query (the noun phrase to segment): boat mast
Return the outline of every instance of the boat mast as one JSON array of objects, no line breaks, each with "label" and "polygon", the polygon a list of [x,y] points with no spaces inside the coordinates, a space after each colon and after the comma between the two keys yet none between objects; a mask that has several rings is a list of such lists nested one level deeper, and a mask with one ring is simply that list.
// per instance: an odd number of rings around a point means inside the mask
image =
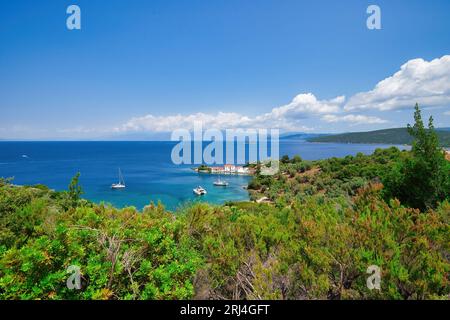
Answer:
[{"label": "boat mast", "polygon": [[125,185],[125,183],[120,167],[119,170],[119,184]]}]

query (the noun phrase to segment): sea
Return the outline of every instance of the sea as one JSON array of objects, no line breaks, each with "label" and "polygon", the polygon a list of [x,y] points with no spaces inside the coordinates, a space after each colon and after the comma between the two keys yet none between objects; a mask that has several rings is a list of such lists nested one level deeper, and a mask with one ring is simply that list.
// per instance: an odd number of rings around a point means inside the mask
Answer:
[{"label": "sea", "polygon": [[[167,141],[99,142],[48,142],[0,141],[0,177],[14,177],[13,183],[17,185],[28,185],[43,184],[57,191],[66,190],[72,177],[78,172],[80,173],[80,183],[84,192],[83,197],[94,202],[110,204],[119,207],[133,206],[140,209],[152,202],[156,203],[160,202],[169,210],[174,210],[193,202],[204,201],[215,204],[222,204],[228,201],[244,201],[249,199],[246,187],[252,177],[239,175],[228,175],[221,178],[230,184],[226,187],[217,187],[212,184],[219,176],[195,172],[192,168],[196,165],[175,165],[171,159],[171,154],[176,142]],[[315,160],[333,157],[342,157],[359,153],[370,154],[377,148],[387,148],[392,145],[362,144],[314,143],[302,140],[280,140],[280,155],[298,155],[307,160]],[[118,183],[118,173],[120,167],[127,187],[120,190],[111,190],[111,183]],[[204,187],[208,193],[200,197],[193,194],[193,189],[198,186]],[[405,146],[398,146],[402,150]]]}]

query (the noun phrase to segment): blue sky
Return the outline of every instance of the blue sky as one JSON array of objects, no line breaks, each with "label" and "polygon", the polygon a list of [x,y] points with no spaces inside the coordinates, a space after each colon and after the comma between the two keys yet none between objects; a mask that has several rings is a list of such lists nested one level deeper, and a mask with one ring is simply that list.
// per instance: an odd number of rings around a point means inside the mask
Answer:
[{"label": "blue sky", "polygon": [[[370,1],[356,0],[337,1],[195,0],[154,0],[150,1],[126,0],[22,0],[12,1],[0,0],[0,138],[32,139],[87,138],[108,138],[120,135],[165,132],[178,126],[189,127],[193,121],[202,120],[207,127],[278,127],[285,131],[335,132],[358,131],[401,126],[412,121],[412,109],[416,100],[423,106],[425,115],[433,114],[436,125],[450,127],[450,0],[421,1],[409,0]],[[66,7],[76,3],[81,9],[82,29],[70,31],[66,28]],[[376,3],[381,9],[382,30],[370,30],[366,28],[367,6]]]}]

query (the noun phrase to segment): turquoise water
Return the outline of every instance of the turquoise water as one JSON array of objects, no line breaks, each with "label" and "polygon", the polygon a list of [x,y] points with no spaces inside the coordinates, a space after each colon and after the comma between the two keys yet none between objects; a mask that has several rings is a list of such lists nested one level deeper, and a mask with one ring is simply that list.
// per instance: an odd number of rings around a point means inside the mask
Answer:
[{"label": "turquoise water", "polygon": [[[170,157],[174,142],[0,142],[0,177],[14,177],[14,183],[20,185],[44,184],[56,190],[65,190],[71,179],[77,172],[81,173],[80,182],[85,192],[84,197],[96,202],[107,202],[119,207],[131,205],[141,209],[152,201],[161,201],[168,209],[173,210],[186,203],[197,201],[203,201],[220,204],[229,200],[238,201],[248,200],[248,194],[244,188],[251,177],[241,176],[227,176],[223,179],[229,182],[229,187],[214,187],[213,183],[217,176],[196,173],[187,165],[180,166],[173,164]],[[296,140],[281,140],[280,145],[280,155],[287,154],[291,156],[298,154],[309,160],[321,159],[335,156],[339,157],[360,152],[370,154],[378,147],[389,147],[384,145],[313,143]],[[119,166],[123,173],[127,188],[122,190],[113,190],[109,187],[118,180],[118,170]],[[202,197],[195,196],[191,190],[199,185],[207,189],[208,194]]]}]

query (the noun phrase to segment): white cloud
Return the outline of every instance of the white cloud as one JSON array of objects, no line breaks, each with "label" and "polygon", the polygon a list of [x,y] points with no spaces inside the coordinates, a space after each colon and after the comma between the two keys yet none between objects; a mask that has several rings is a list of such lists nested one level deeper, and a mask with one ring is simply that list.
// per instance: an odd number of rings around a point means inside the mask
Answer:
[{"label": "white cloud", "polygon": [[406,108],[412,108],[417,101],[422,107],[443,106],[450,104],[450,55],[446,55],[442,57],[431,61],[426,61],[422,59],[417,59],[411,60],[401,66],[400,70],[393,75],[378,83],[372,91],[358,93],[350,98],[344,108],[347,111],[370,109],[377,109],[382,111]]},{"label": "white cloud", "polygon": [[[422,107],[443,107],[450,104],[450,54],[440,58],[430,61],[419,59],[411,60],[404,64],[397,73],[379,82],[373,90],[356,94],[346,101],[346,96],[339,96],[329,100],[319,100],[313,93],[303,93],[296,96],[290,103],[274,108],[269,112],[254,116],[250,116],[235,112],[197,113],[186,115],[181,114],[165,116],[148,115],[131,119],[121,126],[115,129],[116,132],[144,131],[153,132],[168,132],[177,129],[192,129],[195,122],[201,122],[204,128],[226,129],[231,128],[276,128],[287,131],[310,131],[314,129],[305,125],[311,120],[322,121],[326,123],[361,125],[385,124],[389,121],[382,118],[355,113],[356,110],[374,110],[382,111],[411,108],[418,102]],[[449,115],[450,111],[444,114]]]},{"label": "white cloud", "polygon": [[192,129],[195,122],[201,122],[204,128],[226,129],[229,128],[278,128],[284,130],[293,130],[310,131],[313,129],[303,124],[303,120],[308,117],[315,114],[336,113],[340,111],[341,107],[345,100],[345,96],[337,97],[331,100],[319,100],[311,93],[297,95],[289,104],[272,109],[271,112],[251,117],[237,113],[229,112],[219,112],[214,114],[198,113],[187,115],[155,116],[150,114],[142,117],[136,117],[131,119],[126,123],[120,127],[114,130],[118,132],[137,131],[168,132],[177,129]]},{"label": "white cloud", "polygon": [[321,118],[324,121],[330,123],[336,123],[345,122],[355,124],[381,124],[386,123],[389,121],[376,117],[372,116],[358,115],[349,114],[349,115],[342,116],[332,115],[326,115]]},{"label": "white cloud", "polygon": [[166,132],[178,129],[192,129],[195,122],[201,122],[206,127],[217,128],[219,129],[233,127],[237,124],[241,124],[243,126],[251,120],[249,118],[236,113],[229,113],[219,112],[216,114],[197,113],[188,115],[180,115],[182,114],[167,116],[160,116],[148,115],[141,117],[135,117],[130,120],[120,128],[116,128],[116,131],[143,131]]},{"label": "white cloud", "polygon": [[450,111],[448,111],[443,114],[446,115],[450,116]]},{"label": "white cloud", "polygon": [[301,118],[311,114],[336,113],[340,111],[340,106],[345,102],[345,96],[340,96],[335,98],[331,100],[325,100],[319,101],[311,92],[306,94],[300,94],[295,97],[292,102],[286,105],[276,108],[272,109],[271,115],[275,117],[282,117],[287,115],[290,117]]}]

